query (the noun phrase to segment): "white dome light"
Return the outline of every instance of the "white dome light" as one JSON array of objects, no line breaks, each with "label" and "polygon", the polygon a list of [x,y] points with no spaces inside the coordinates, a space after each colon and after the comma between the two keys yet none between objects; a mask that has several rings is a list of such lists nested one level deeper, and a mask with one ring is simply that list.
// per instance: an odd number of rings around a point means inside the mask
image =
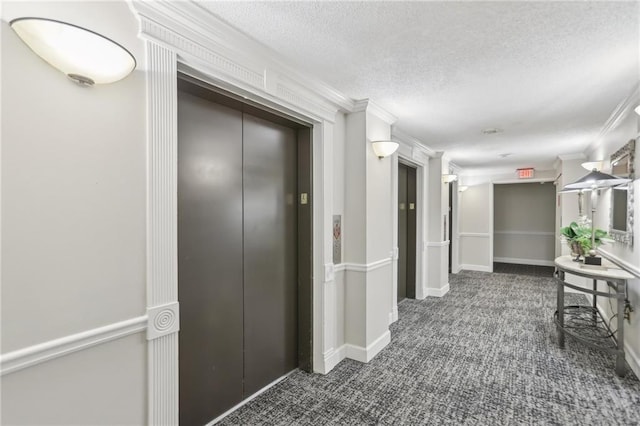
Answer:
[{"label": "white dome light", "polygon": [[39,56],[54,67],[64,73],[76,83],[87,86],[112,83],[123,79],[135,69],[136,63],[135,59],[131,53],[119,44],[101,35],[86,29],[70,24],[58,21],[41,18],[19,18],[11,21],[10,25],[22,40]]},{"label": "white dome light", "polygon": [[388,140],[386,141],[373,141],[372,144],[373,149],[376,155],[381,159],[390,155],[391,155],[398,149],[399,145],[398,143],[393,141]]}]

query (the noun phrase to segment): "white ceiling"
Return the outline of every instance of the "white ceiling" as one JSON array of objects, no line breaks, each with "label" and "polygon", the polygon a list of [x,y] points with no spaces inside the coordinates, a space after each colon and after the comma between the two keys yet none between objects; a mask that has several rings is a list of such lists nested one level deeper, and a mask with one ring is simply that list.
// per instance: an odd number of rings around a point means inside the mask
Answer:
[{"label": "white ceiling", "polygon": [[[444,151],[459,166],[472,169],[533,166],[539,169],[550,169],[557,155],[583,152],[596,137],[614,109],[631,91],[639,78],[640,2],[346,2],[199,2],[225,21],[277,52],[285,62],[306,74],[326,82],[353,99],[369,98],[399,118],[395,127],[438,150]],[[503,132],[488,136],[480,131],[486,128],[501,128]],[[511,154],[504,159],[499,154]]]}]

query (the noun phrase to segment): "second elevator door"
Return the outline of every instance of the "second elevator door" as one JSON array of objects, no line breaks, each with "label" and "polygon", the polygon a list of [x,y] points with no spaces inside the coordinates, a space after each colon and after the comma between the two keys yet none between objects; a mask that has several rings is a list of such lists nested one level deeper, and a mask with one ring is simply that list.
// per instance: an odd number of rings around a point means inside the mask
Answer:
[{"label": "second elevator door", "polygon": [[178,107],[178,257],[179,299],[181,306],[181,330],[179,335],[180,385],[180,422],[185,425],[205,424],[271,382],[297,367],[297,225],[296,194],[297,190],[296,131],[292,129],[185,92],[180,91]]},{"label": "second elevator door", "polygon": [[405,164],[399,163],[398,168],[398,278],[397,299],[399,301],[405,298],[415,298],[416,254],[416,169]]}]

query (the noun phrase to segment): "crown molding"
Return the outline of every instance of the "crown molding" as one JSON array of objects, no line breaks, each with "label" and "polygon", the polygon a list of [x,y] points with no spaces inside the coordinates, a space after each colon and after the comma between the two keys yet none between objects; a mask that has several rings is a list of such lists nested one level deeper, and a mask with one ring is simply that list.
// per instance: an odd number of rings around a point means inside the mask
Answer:
[{"label": "crown molding", "polygon": [[558,155],[557,158],[561,161],[582,160],[586,159],[587,158],[585,154],[583,153],[574,153],[570,154],[566,154]]},{"label": "crown molding", "polygon": [[199,4],[191,0],[178,2],[162,0],[157,1],[139,0],[129,0],[128,4],[140,21],[141,35],[167,48],[179,52],[178,61],[201,67],[205,63],[209,71],[216,70],[215,75],[240,86],[248,86],[261,91],[267,96],[275,96],[292,103],[316,111],[323,117],[328,116],[327,111],[352,111],[355,101],[324,82],[301,73],[285,63],[281,54],[233,27]]},{"label": "crown molding", "polygon": [[606,135],[618,125],[629,113],[634,114],[634,109],[638,104],[640,100],[640,82],[636,82],[629,93],[617,106],[604,124],[596,139],[591,143],[590,143],[585,152],[592,152]]},{"label": "crown molding", "polygon": [[436,151],[435,151],[421,141],[392,125],[391,133],[392,139],[397,140],[397,141],[421,151],[429,157],[436,157]]},{"label": "crown molding", "polygon": [[370,99],[369,98],[355,101],[351,112],[357,112],[366,111],[383,120],[387,124],[391,125],[397,121],[397,117],[396,117],[381,107]]},{"label": "crown molding", "polygon": [[[494,176],[502,178],[506,175],[510,174],[514,176],[513,179],[522,182],[546,181],[550,178],[516,179],[516,171],[519,166],[511,165],[506,166],[481,168],[459,168],[459,176],[471,177],[478,176]],[[555,168],[540,168],[534,167],[536,174],[551,172],[555,173]],[[504,178],[508,180],[512,178]]]},{"label": "crown molding", "polygon": [[461,167],[454,163],[450,161],[449,163],[449,167],[452,172],[459,175],[463,170]]}]

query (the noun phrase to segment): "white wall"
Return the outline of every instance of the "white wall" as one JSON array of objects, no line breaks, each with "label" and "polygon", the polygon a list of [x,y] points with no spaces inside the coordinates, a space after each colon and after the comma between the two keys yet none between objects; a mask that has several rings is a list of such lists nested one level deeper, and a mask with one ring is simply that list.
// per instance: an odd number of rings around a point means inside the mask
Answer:
[{"label": "white wall", "polygon": [[[469,186],[465,192],[458,192],[458,202],[459,210],[458,221],[459,241],[458,262],[461,269],[484,271],[493,271],[493,252],[494,238],[493,229],[494,209],[493,192],[494,184],[501,184],[522,183],[517,178],[515,171],[507,173],[499,170],[492,171],[490,170],[483,174],[476,173],[470,174],[462,171],[457,185]],[[530,183],[544,181],[553,181],[556,176],[556,170],[550,169],[548,170],[536,170],[534,179],[526,181]]]},{"label": "white wall", "polygon": [[[640,117],[632,111],[634,107],[640,104],[640,94],[637,83],[629,96],[623,103],[623,107],[614,112],[608,123],[614,124],[606,127],[589,154],[589,160],[606,160],[605,172],[609,170],[609,157],[631,139],[636,139],[635,170],[634,190],[635,198],[634,205],[635,217],[633,230],[635,243],[631,246],[616,242],[601,247],[609,256],[631,268],[638,278],[630,281],[628,292],[628,298],[635,310],[631,315],[631,322],[625,322],[625,339],[626,357],[636,374],[640,376],[640,140]],[[598,228],[609,230],[610,190],[603,190],[598,200],[595,223]],[[613,315],[606,300],[599,298],[598,303],[600,309],[609,319]],[[607,291],[607,285],[603,283],[599,285],[599,291]]]},{"label": "white wall", "polygon": [[[143,43],[137,38],[138,25],[125,2],[44,3],[4,2],[2,10],[2,284],[2,353],[6,354],[52,340],[143,315],[146,307],[145,266],[146,225],[145,88]],[[144,423],[146,414],[146,379],[144,334],[136,335],[96,346],[68,357],[59,358],[2,377],[2,423],[7,424],[80,424]],[[9,27],[7,21],[22,16],[43,16],[90,28],[125,45],[138,60],[138,69],[123,81],[102,87],[84,88],[77,86],[30,51]]]},{"label": "white wall", "polygon": [[556,233],[555,229],[556,197],[555,187],[551,182],[544,183],[522,183],[494,185],[494,232],[494,261],[499,262],[538,265],[547,265],[552,266],[555,258],[555,249]]},{"label": "white wall", "polygon": [[461,269],[471,270],[488,271],[492,270],[491,224],[492,220],[492,183],[483,183],[475,185],[470,185],[467,190],[459,194],[459,262]]},{"label": "white wall", "polygon": [[345,179],[345,271],[344,313],[346,356],[361,361],[368,361],[389,342],[390,336],[388,329],[389,315],[392,311],[392,252],[393,248],[392,187],[392,158],[379,159],[372,150],[371,141],[390,139],[390,123],[376,114],[380,110],[369,101],[363,101],[358,111],[348,114],[346,118]]}]

